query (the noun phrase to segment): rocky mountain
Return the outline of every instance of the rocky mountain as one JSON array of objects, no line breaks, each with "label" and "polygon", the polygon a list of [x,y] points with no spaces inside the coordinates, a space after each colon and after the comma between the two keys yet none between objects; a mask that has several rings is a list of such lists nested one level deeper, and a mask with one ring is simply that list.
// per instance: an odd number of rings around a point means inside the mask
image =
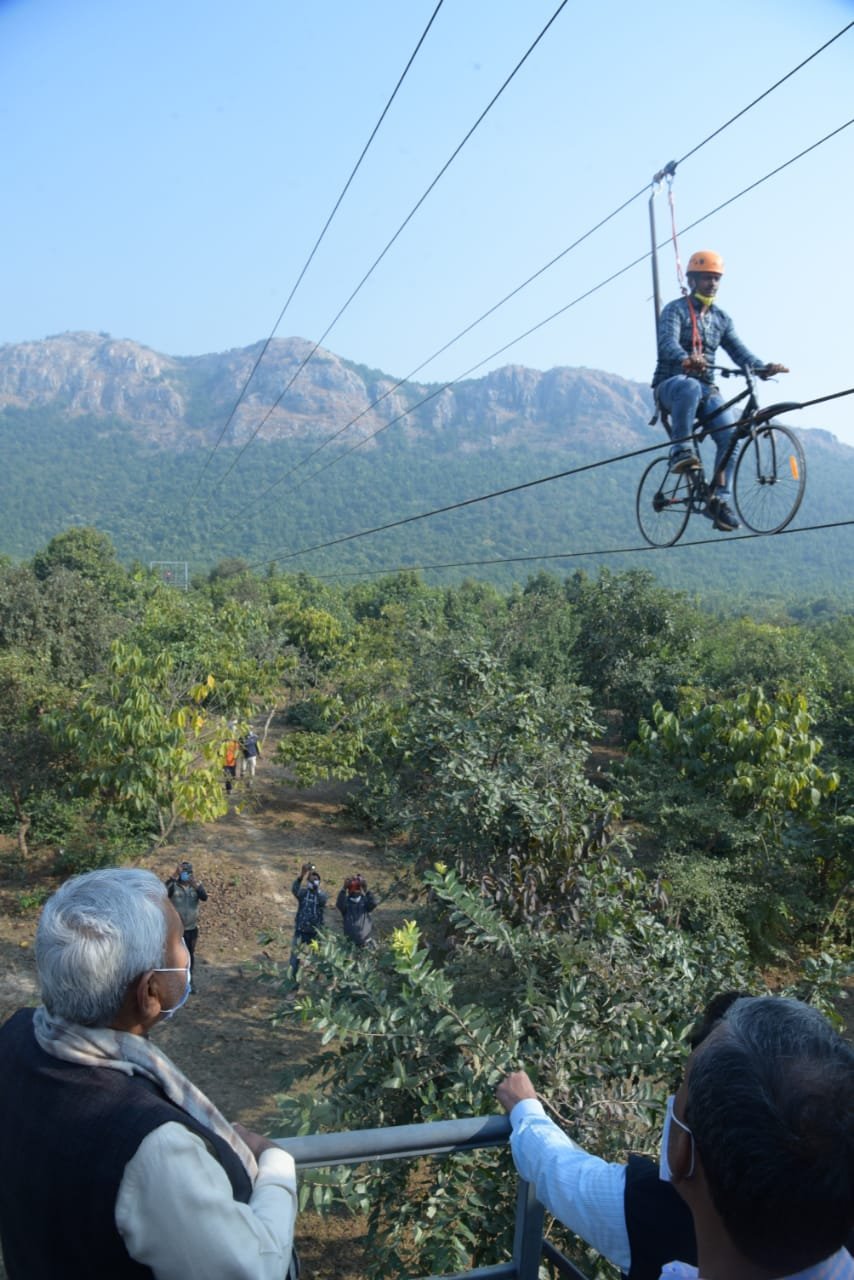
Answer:
[{"label": "rocky mountain", "polygon": [[[627,447],[650,415],[649,389],[613,375],[585,369],[559,368],[543,372],[511,365],[443,390],[435,384],[405,383],[397,388],[393,377],[349,362],[321,348],[307,361],[313,346],[301,338],[273,339],[230,425],[223,444],[241,446],[269,412],[257,435],[260,440],[318,439],[358,418],[347,434],[348,444],[364,438],[415,405],[421,405],[399,423],[399,434],[411,439],[430,434],[438,448],[466,451],[551,442],[571,427],[575,442],[594,441],[606,449]],[[118,419],[139,440],[177,451],[213,444],[223,429],[263,345],[193,357],[169,357],[134,342],[93,333],[71,332],[28,343],[0,345],[0,408],[60,411],[72,423],[76,417]],[[270,410],[292,379],[293,383],[277,406]]]},{"label": "rocky mountain", "polygon": [[[213,458],[213,452],[263,346],[192,357],[173,357],[104,334],[68,333],[37,342],[0,346],[0,554],[27,558],[69,525],[89,525],[108,532],[125,561],[179,561],[201,571],[236,554],[259,566],[272,561],[309,572],[379,573],[398,565],[449,566],[458,577],[473,573],[509,584],[547,564],[559,569],[645,566],[667,583],[731,599],[735,583],[746,595],[838,595],[850,590],[850,493],[854,478],[854,450],[823,430],[801,430],[809,480],[793,531],[806,535],[719,544],[709,522],[693,519],[687,537],[700,543],[669,553],[640,553],[634,497],[651,448],[665,448],[661,428],[650,426],[651,400],[647,386],[589,369],[558,368],[543,372],[512,365],[452,386],[405,382],[338,357],[297,338],[272,341]],[[311,463],[318,446],[340,434],[333,447]],[[472,497],[493,493],[502,496],[472,505]],[[351,446],[378,431],[362,450]],[[252,448],[240,448],[258,430]],[[606,459],[616,464],[585,469]]]}]

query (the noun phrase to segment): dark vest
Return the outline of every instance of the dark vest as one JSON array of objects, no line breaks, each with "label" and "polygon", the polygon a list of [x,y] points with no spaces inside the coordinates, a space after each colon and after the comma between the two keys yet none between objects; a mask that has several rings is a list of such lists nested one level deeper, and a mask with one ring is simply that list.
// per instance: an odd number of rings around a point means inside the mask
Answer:
[{"label": "dark vest", "polygon": [[697,1253],[693,1221],[690,1211],[671,1184],[660,1180],[658,1163],[646,1157],[633,1155],[628,1159],[624,1197],[624,1211],[631,1256],[631,1267],[628,1280],[659,1280],[664,1263],[677,1260],[696,1265]]},{"label": "dark vest", "polygon": [[[627,1280],[659,1280],[663,1265],[676,1259],[696,1266],[697,1250],[692,1217],[689,1209],[670,1183],[660,1180],[658,1163],[644,1156],[631,1155],[627,1164],[624,1200],[624,1212],[631,1253],[631,1268]],[[848,1252],[854,1254],[854,1229],[846,1242]]]},{"label": "dark vest", "polygon": [[125,1168],[146,1135],[167,1122],[178,1122],[200,1137],[228,1175],[236,1201],[248,1203],[252,1188],[251,1180],[229,1145],[168,1100],[153,1082],[109,1068],[94,1068],[61,1061],[45,1053],[35,1039],[32,1024],[33,1010],[20,1010],[0,1030],[0,1131],[4,1150],[0,1192],[0,1239],[9,1280],[90,1280],[101,1276],[116,1280],[139,1280],[153,1273],[130,1258],[114,1222],[115,1203]]}]

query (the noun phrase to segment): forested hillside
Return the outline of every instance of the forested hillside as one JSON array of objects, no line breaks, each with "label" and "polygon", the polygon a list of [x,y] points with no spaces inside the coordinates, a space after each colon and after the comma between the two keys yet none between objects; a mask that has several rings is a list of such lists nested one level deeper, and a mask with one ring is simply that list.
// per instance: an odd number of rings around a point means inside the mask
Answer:
[{"label": "forested hillside", "polygon": [[[70,334],[0,350],[0,499],[4,512],[0,552],[24,558],[69,525],[94,526],[109,533],[123,561],[177,560],[203,572],[225,556],[323,574],[374,573],[411,565],[459,566],[426,570],[429,581],[457,583],[470,573],[507,586],[541,567],[569,568],[547,557],[565,553],[590,572],[600,566],[648,568],[663,583],[700,592],[716,602],[737,597],[779,600],[804,593],[850,600],[851,525],[734,544],[722,543],[704,519],[692,519],[684,539],[704,544],[670,551],[630,550],[644,545],[635,521],[635,493],[641,473],[663,434],[650,424],[649,388],[611,375],[583,369],[532,370],[511,366],[448,388],[405,382],[320,351],[279,405],[276,399],[310,348],[299,338],[274,342],[236,413],[230,416],[259,349],[188,358],[169,357],[105,335]],[[801,430],[808,466],[806,497],[791,529],[848,521],[854,477],[854,452],[825,431]],[[408,524],[411,516],[605,461],[604,465]],[[337,540],[390,523],[397,527],[353,540]],[[334,542],[309,555],[292,553]],[[768,387],[768,400],[783,393]]]},{"label": "forested hillside", "polygon": [[[31,875],[35,852],[58,874],[147,856],[185,825],[226,813],[220,761],[230,725],[285,718],[276,758],[301,785],[330,777],[350,783],[350,811],[381,848],[412,911],[379,951],[353,953],[336,933],[306,956],[286,1021],[268,1032],[283,1036],[299,1021],[323,1034],[324,1048],[290,1075],[281,1120],[288,1132],[357,1128],[491,1112],[497,1079],[522,1062],[582,1143],[607,1157],[656,1146],[663,1100],[684,1059],[686,1029],[707,999],[719,989],[785,989],[830,1010],[851,957],[854,854],[851,787],[854,632],[850,615],[804,597],[797,614],[717,616],[640,571],[536,575],[505,593],[477,580],[440,588],[411,573],[343,586],[269,569],[257,575],[223,561],[183,593],[142,570],[128,574],[105,535],[83,527],[56,537],[24,564],[0,563],[0,714],[6,747],[0,765],[0,822],[7,837],[6,873],[20,875],[20,910],[37,908],[48,887]],[[403,1165],[305,1175],[301,1193],[323,1211],[335,1205],[368,1214],[372,1275],[447,1273],[504,1257],[514,1216],[505,1152],[427,1164],[411,1179]]]},{"label": "forested hillside", "polygon": [[[298,473],[266,493],[275,476],[288,476],[305,455],[305,449],[286,442],[263,444],[247,453],[226,498],[221,490],[193,494],[208,452],[171,453],[145,446],[99,421],[78,418],[70,434],[58,421],[40,414],[9,411],[0,416],[0,499],[4,511],[2,549],[13,557],[27,556],[65,527],[91,523],[110,534],[123,561],[187,560],[193,573],[230,556],[323,574],[385,571],[411,565],[462,565],[426,573],[430,581],[458,582],[470,574],[507,586],[543,566],[560,572],[574,563],[537,559],[567,553],[589,572],[601,565],[647,567],[665,584],[709,594],[779,599],[803,594],[850,600],[850,566],[854,545],[850,527],[721,545],[706,520],[691,520],[684,541],[702,540],[703,547],[624,554],[622,549],[644,546],[635,521],[635,491],[647,456],[562,479],[292,559],[293,551],[599,460],[603,451],[591,446],[534,448],[525,443],[485,453],[435,454],[429,442],[383,439],[374,452],[362,451],[297,488]],[[826,447],[819,433],[802,433],[808,461],[807,493],[793,528],[850,519],[849,493],[854,485],[854,451]],[[220,449],[215,467],[225,470],[237,451]]]}]

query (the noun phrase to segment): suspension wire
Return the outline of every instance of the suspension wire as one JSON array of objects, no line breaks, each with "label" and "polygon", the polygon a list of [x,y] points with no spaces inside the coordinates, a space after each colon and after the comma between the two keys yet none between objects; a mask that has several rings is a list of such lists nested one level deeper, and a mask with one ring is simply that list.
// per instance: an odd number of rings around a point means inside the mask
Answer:
[{"label": "suspension wire", "polygon": [[[447,342],[398,380],[358,414],[334,432],[258,495],[259,500],[287,479],[347,430],[359,421],[429,364],[518,294],[628,207],[647,191],[648,183],[579,237],[460,331]],[[738,112],[722,124],[711,134],[701,142],[697,144],[678,161],[671,162],[675,171],[676,166],[692,156],[795,74],[854,26],[853,21],[845,27]],[[268,412],[244,448],[248,446],[280,402],[293,382],[293,378]],[[354,447],[359,447],[374,437],[370,435]],[[336,460],[343,457],[353,449],[349,449],[336,456]],[[328,328],[318,343],[329,333]],[[232,468],[222,476],[223,481]],[[294,377],[302,371],[302,365]],[[307,359],[314,354],[316,346]],[[233,465],[239,461],[239,454]],[[320,473],[316,472],[309,479]]]},{"label": "suspension wire", "polygon": [[853,519],[785,529],[773,534],[764,533],[730,534],[720,537],[682,541],[666,546],[644,545],[573,552],[565,552],[452,562],[410,564],[383,569],[343,570],[331,573],[310,575],[320,580],[325,580],[352,577],[386,576],[397,573],[532,562],[540,561],[677,550],[687,547],[718,545],[725,542],[742,541],[759,538],[775,537],[854,525]]},{"label": "suspension wire", "polygon": [[707,137],[690,150],[676,162],[677,165],[682,163],[720,134],[724,130],[764,99],[825,50],[854,26],[854,21],[850,22],[832,37],[795,67]]},{"label": "suspension wire", "polygon": [[[367,536],[481,503],[499,497],[537,487],[542,484],[580,474],[670,447],[670,441],[664,441],[655,444],[581,465],[538,478],[406,517],[364,530],[352,533],[291,552],[266,557],[261,561],[250,564],[248,568],[254,568],[272,561],[289,560],[307,553],[325,549]],[[813,404],[854,394],[854,387],[799,405],[800,409]]]},{"label": "suspension wire", "polygon": [[561,0],[556,10],[518,62],[431,182],[323,332],[291,377],[282,391],[267,411],[225,471],[217,480],[215,487],[221,484],[232,472],[261,429],[278,406],[332,329],[351,304],[422,205],[503,93],[548,31],[569,1]]},{"label": "suspension wire", "polygon": [[190,497],[191,501],[198,491],[205,473],[232,422],[252,380],[266,353],[323,239],[359,169],[421,47],[425,40],[445,0],[438,0],[431,16],[366,142],[290,291],[274,325],[240,390],[237,398],[214,446],[204,464],[196,485]]},{"label": "suspension wire", "polygon": [[[650,257],[650,251],[647,251],[485,357],[454,378],[440,385],[402,412],[334,457],[286,491],[285,495],[294,492],[327,469],[472,374],[488,363],[614,281]],[[685,234],[744,196],[853,124],[853,117],[842,125],[748,186],[682,228],[680,234]],[[259,498],[263,498],[287,478],[296,467],[261,491]],[[399,386],[399,382],[387,392],[346,425],[351,425]],[[658,247],[662,247],[668,242],[664,239]]]},{"label": "suspension wire", "polygon": [[[294,491],[348,454],[374,438],[490,361],[647,259],[651,254],[647,251],[469,368],[454,379],[441,385],[371,434],[333,458],[286,493]],[[445,507],[357,533],[350,534],[335,540],[272,558],[277,559],[289,558],[394,527],[399,524],[407,523],[512,492],[554,479],[562,478],[615,461],[621,461],[666,446],[655,445],[579,468],[575,468],[520,485],[511,487]],[[749,192],[852,124],[852,119],[735,195],[720,204],[684,228],[683,232],[693,229],[722,209]],[[803,403],[803,407],[854,393],[854,388]]]},{"label": "suspension wire", "polygon": [[[386,390],[364,409],[335,432],[258,495],[260,499],[300,468],[305,465],[325,447],[354,425],[439,356],[443,354],[486,319],[515,297],[538,278],[634,202],[648,190],[644,186],[508,293],[462,329],[454,336]],[[347,450],[334,459],[346,456]]]}]

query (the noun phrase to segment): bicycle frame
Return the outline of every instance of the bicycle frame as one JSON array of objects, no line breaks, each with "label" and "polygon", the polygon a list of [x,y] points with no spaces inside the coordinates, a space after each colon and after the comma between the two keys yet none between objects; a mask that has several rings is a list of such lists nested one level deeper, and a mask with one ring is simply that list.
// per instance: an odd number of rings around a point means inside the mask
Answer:
[{"label": "bicycle frame", "polygon": [[[747,529],[760,533],[779,532],[790,521],[800,506],[805,480],[805,459],[800,444],[785,425],[771,421],[776,415],[803,407],[796,402],[776,403],[761,409],[756,396],[756,376],[752,370],[711,366],[724,377],[743,376],[747,387],[695,421],[689,438],[683,443],[692,445],[699,465],[671,473],[664,457],[649,464],[640,481],[636,501],[638,520],[643,536],[653,546],[671,546],[680,537],[691,513],[709,514],[709,503],[718,473],[729,466],[735,456],[733,485],[735,505]],[[731,434],[710,482],[702,465],[699,447],[707,435],[713,435],[724,430]],[[742,406],[737,420],[715,427],[715,420],[738,404]]]},{"label": "bicycle frame", "polygon": [[[743,441],[752,437],[757,427],[765,424],[778,413],[800,409],[802,404],[795,402],[783,402],[760,408],[756,395],[756,377],[752,370],[745,368],[730,368],[722,366],[712,366],[713,371],[719,373],[724,377],[743,377],[747,384],[744,390],[718,407],[708,416],[697,420],[692,434],[699,445],[708,435],[714,436],[717,430],[731,429],[733,434],[720,463],[719,470],[724,470],[735,452]],[[709,428],[709,424],[721,413],[746,399],[746,406],[735,423],[723,428]]]}]

